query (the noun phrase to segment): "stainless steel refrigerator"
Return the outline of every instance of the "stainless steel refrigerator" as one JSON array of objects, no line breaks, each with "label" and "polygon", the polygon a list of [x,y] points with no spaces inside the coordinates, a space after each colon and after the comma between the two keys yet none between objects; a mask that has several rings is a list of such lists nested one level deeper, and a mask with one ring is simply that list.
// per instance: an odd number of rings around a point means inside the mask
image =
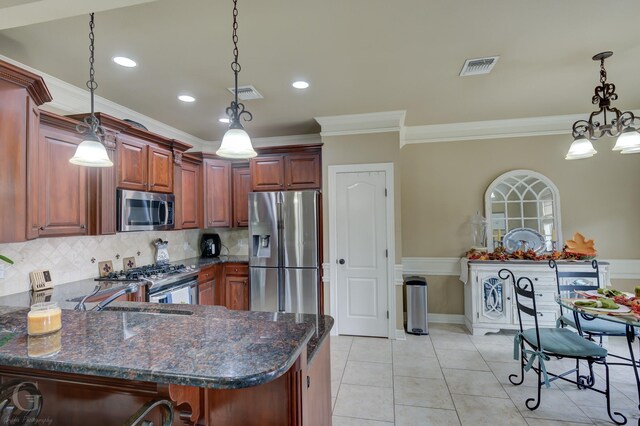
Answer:
[{"label": "stainless steel refrigerator", "polygon": [[250,297],[250,309],[256,311],[303,313],[318,314],[320,266],[319,261],[319,191],[287,191],[285,192],[253,192],[249,194],[249,263],[251,288]]}]

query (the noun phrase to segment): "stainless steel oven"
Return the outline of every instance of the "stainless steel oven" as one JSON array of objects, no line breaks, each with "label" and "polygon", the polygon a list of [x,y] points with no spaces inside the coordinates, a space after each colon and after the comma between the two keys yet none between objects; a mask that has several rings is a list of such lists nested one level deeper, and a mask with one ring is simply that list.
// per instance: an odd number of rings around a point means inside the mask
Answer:
[{"label": "stainless steel oven", "polygon": [[173,194],[162,194],[138,191],[124,190],[119,189],[117,192],[117,231],[167,230],[174,229],[174,224],[175,198]]},{"label": "stainless steel oven", "polygon": [[198,283],[196,278],[190,278],[181,283],[168,284],[158,289],[153,289],[153,285],[149,295],[149,302],[153,303],[170,304],[198,304]]}]

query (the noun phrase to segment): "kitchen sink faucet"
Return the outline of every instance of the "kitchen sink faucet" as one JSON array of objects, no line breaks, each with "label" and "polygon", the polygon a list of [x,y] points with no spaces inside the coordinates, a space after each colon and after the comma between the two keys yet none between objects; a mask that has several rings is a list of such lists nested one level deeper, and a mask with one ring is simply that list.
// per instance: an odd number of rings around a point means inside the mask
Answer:
[{"label": "kitchen sink faucet", "polygon": [[[127,286],[113,294],[106,299],[102,301],[97,304],[89,310],[96,311],[101,311],[108,305],[121,296],[127,294],[133,293],[138,291],[139,287],[138,283],[129,283]],[[98,285],[92,293],[84,297],[74,308],[74,310],[81,311],[87,311],[85,304],[86,300],[98,293],[101,287]]]}]

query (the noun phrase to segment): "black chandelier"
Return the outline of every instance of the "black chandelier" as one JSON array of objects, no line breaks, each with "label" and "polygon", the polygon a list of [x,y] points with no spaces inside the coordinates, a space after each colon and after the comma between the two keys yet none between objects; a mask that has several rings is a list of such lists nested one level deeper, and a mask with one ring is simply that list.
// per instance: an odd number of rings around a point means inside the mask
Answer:
[{"label": "black chandelier", "polygon": [[587,120],[578,120],[573,125],[572,132],[574,140],[565,159],[570,160],[588,158],[597,153],[593,146],[592,141],[596,141],[606,136],[618,138],[613,150],[626,154],[640,152],[640,134],[634,124],[637,117],[630,111],[621,112],[618,108],[611,106],[611,102],[618,99],[615,84],[607,82],[607,74],[604,64],[604,60],[614,55],[610,50],[596,54],[592,59],[600,62],[600,85],[595,87],[592,103],[600,108],[592,112]]},{"label": "black chandelier", "polygon": [[89,62],[90,66],[89,79],[86,84],[90,91],[91,111],[89,116],[76,126],[76,130],[81,134],[85,135],[82,142],[78,146],[74,155],[69,161],[73,164],[91,167],[110,167],[114,165],[109,158],[106,149],[101,140],[104,136],[104,130],[100,125],[99,121],[94,112],[94,92],[98,86],[95,80],[94,59],[94,13],[90,13],[89,38],[90,42],[89,51]]},{"label": "black chandelier", "polygon": [[238,101],[238,75],[241,70],[241,67],[238,61],[238,38],[237,31],[238,27],[237,18],[238,13],[237,4],[237,0],[233,0],[233,26],[232,39],[234,46],[233,53],[234,59],[231,64],[231,68],[234,74],[235,88],[234,95],[234,99],[226,110],[229,120],[229,128],[223,138],[221,145],[216,154],[222,157],[229,158],[243,159],[250,158],[257,156],[257,152],[253,149],[249,136],[240,122],[241,116],[246,121],[252,121],[252,114],[246,110],[244,104]]}]

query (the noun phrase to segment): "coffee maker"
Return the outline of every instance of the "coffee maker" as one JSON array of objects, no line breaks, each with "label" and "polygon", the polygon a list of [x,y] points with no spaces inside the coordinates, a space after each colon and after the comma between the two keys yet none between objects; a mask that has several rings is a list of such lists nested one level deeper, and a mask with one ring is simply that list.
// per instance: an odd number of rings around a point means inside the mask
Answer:
[{"label": "coffee maker", "polygon": [[221,242],[220,238],[218,234],[206,234],[206,233],[202,235],[200,246],[202,257],[217,257],[220,255],[221,247]]}]

